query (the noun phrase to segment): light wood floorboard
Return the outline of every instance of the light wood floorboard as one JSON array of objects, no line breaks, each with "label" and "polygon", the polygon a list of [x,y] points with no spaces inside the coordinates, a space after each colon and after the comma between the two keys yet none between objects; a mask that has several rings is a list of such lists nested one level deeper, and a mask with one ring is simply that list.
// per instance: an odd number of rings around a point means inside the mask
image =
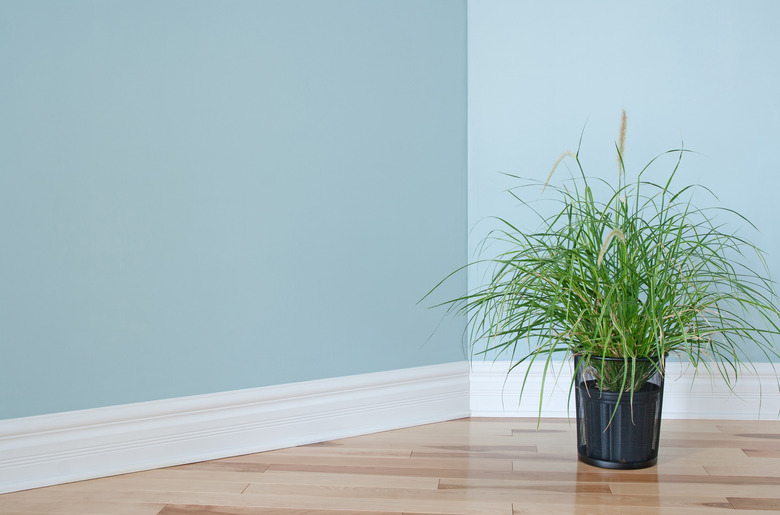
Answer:
[{"label": "light wood floorboard", "polygon": [[664,420],[658,466],[629,472],[600,469],[577,462],[573,420],[544,418],[537,428],[537,419],[471,418],[292,448],[0,495],[0,513],[7,515],[198,515],[393,514],[507,515],[520,514],[713,514],[734,515],[780,513],[780,421],[698,421]]}]

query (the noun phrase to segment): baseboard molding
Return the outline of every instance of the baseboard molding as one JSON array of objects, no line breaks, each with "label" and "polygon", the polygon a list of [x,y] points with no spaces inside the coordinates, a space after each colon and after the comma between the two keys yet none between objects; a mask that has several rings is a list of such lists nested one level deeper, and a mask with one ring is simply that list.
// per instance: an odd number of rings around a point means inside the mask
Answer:
[{"label": "baseboard molding", "polygon": [[[0,421],[0,493],[269,450],[466,417],[535,417],[540,414],[545,417],[573,417],[573,399],[569,406],[570,363],[562,362],[546,372],[542,365],[533,365],[522,399],[520,393],[525,369],[517,369],[507,377],[508,362],[470,363],[461,362],[282,385]],[[780,415],[780,390],[772,364],[759,363],[754,370],[745,370],[732,392],[718,376],[671,361],[667,365],[663,417],[673,419],[758,419],[777,420]],[[540,392],[540,380],[547,374],[545,393]]]},{"label": "baseboard molding", "polygon": [[[780,389],[775,371],[771,363],[757,363],[754,370],[743,370],[733,390],[729,389],[716,370],[711,372],[701,368],[697,371],[688,365],[675,360],[668,360],[663,406],[663,417],[671,419],[748,419],[777,420],[780,415]],[[540,413],[544,417],[566,417],[574,415],[574,400],[569,391],[573,368],[570,362],[560,362],[546,372],[542,363],[537,363],[531,366],[527,383],[523,392],[523,380],[527,367],[519,367],[507,376],[509,362],[481,363],[471,363],[470,386],[471,412],[474,417],[537,417]],[[546,377],[544,393],[540,387],[542,377]]]},{"label": "baseboard molding", "polygon": [[469,366],[462,362],[352,376],[221,393],[0,421],[0,493],[15,491],[87,479],[269,450],[454,419],[469,416]]}]

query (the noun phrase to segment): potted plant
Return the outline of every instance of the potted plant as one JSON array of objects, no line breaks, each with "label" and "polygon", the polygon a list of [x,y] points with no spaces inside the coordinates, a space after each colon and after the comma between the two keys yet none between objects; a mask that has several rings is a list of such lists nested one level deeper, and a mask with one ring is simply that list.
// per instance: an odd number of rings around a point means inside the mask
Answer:
[{"label": "potted plant", "polygon": [[[525,387],[531,363],[542,361],[547,369],[554,360],[573,358],[574,372],[571,385],[576,401],[579,458],[589,464],[612,468],[639,468],[653,465],[657,458],[666,356],[677,355],[694,366],[715,367],[730,386],[756,351],[772,362],[778,355],[773,338],[780,333],[778,303],[761,251],[722,222],[724,215],[753,226],[743,215],[722,207],[699,208],[692,203],[694,189],[711,196],[711,191],[690,185],[675,189],[672,184],[686,149],[671,150],[655,158],[630,181],[623,159],[626,126],[624,111],[618,143],[616,184],[587,176],[578,152],[567,152],[558,159],[545,182],[523,179],[520,187],[508,191],[521,206],[538,216],[539,227],[528,232],[505,218],[496,219],[500,225],[487,236],[481,251],[498,248],[495,255],[483,257],[463,268],[479,265],[490,267],[487,282],[464,296],[441,303],[452,313],[467,315],[473,355],[511,355],[512,369],[528,363],[523,383]],[[675,164],[661,182],[646,178],[660,157],[669,154]],[[543,214],[529,205],[528,198],[554,195],[552,214]],[[554,171],[571,162],[570,177],[560,186],[554,185]]]}]

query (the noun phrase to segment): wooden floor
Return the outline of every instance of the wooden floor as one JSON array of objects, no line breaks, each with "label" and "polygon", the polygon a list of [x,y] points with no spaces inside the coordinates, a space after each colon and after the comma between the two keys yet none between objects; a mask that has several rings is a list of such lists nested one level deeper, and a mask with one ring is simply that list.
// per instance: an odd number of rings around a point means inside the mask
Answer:
[{"label": "wooden floor", "polygon": [[536,419],[488,419],[472,418],[250,455],[9,494],[0,495],[0,513],[7,515],[27,514],[183,515],[324,514],[503,514],[535,513],[544,514],[745,514],[780,513],[780,422],[746,421],[663,421],[659,464],[654,468],[632,471],[610,471],[585,465],[576,460],[575,430],[568,420],[544,419],[538,431]]}]

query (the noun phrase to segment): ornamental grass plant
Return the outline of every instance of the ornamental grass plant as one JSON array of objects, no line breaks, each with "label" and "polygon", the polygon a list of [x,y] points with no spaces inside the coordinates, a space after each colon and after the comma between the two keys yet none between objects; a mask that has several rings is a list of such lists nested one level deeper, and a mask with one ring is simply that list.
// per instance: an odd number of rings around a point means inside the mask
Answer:
[{"label": "ornamental grass plant", "polygon": [[[778,301],[762,251],[734,231],[730,221],[756,229],[747,218],[725,207],[697,207],[692,200],[695,189],[717,202],[715,195],[704,186],[672,186],[687,150],[677,149],[660,154],[631,178],[623,162],[626,127],[625,112],[616,149],[618,167],[613,182],[588,176],[579,151],[563,153],[544,182],[509,175],[521,185],[508,191],[523,209],[534,213],[540,222],[537,231],[523,231],[507,218],[496,218],[499,227],[488,235],[481,248],[481,256],[498,247],[497,255],[479,259],[463,268],[487,265],[489,281],[462,297],[440,303],[452,314],[467,315],[472,355],[510,356],[513,368],[541,360],[548,370],[559,357],[579,356],[579,366],[586,366],[601,390],[633,393],[640,390],[648,377],[663,369],[665,355],[676,355],[696,366],[717,370],[731,388],[753,356],[762,356],[771,362],[779,358],[775,338],[780,335]],[[532,207],[529,198],[553,196],[554,214],[543,214]],[[667,155],[673,163],[660,181],[650,178]],[[561,180],[562,168],[568,168],[570,176]],[[621,358],[617,361],[601,361],[593,358]],[[647,357],[656,361],[637,361]]]}]

